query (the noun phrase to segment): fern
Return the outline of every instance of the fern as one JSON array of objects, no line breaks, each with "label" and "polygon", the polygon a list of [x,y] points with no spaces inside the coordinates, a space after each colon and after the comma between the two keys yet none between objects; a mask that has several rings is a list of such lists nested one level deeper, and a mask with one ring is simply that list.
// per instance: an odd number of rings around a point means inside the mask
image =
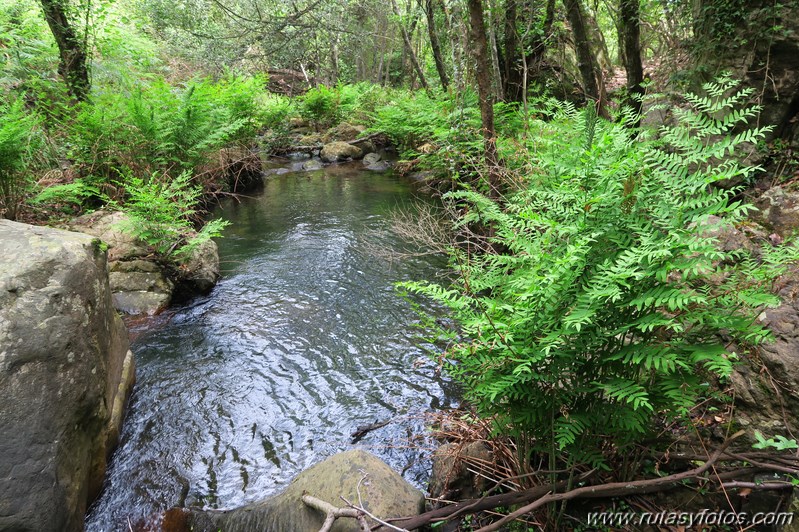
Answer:
[{"label": "fern", "polygon": [[402,288],[429,296],[448,306],[461,325],[464,338],[447,351],[447,369],[465,388],[467,397],[483,415],[496,419],[497,429],[532,437],[540,451],[549,452],[553,441],[558,448],[595,457],[608,436],[621,447],[648,434],[654,416],[683,417],[713,379],[728,377],[736,358],[718,338],[721,333],[744,346],[767,340],[768,333],[753,319],[762,307],[778,303],[769,292],[770,281],[799,256],[795,244],[765,249],[759,258],[745,251],[725,252],[709,234],[710,229],[729,227],[743,219],[750,207],[732,200],[735,192],[711,186],[721,179],[747,178],[754,170],[724,157],[743,143],[763,138],[763,128],[734,133],[755,111],[736,107],[746,99],[746,91],[734,92],[732,82],[723,79],[706,87],[707,96],[687,96],[691,106],[676,113],[677,123],[633,141],[624,126],[599,119],[591,109],[583,111],[570,104],[551,103],[552,121],[530,124],[543,133],[531,136],[530,150],[519,157],[531,158],[538,171],[526,179],[526,186],[500,204],[470,189],[449,193],[445,198],[461,207],[454,229],[476,225],[491,227],[495,253],[476,255],[453,249],[451,262],[461,277],[451,288],[410,282]]}]

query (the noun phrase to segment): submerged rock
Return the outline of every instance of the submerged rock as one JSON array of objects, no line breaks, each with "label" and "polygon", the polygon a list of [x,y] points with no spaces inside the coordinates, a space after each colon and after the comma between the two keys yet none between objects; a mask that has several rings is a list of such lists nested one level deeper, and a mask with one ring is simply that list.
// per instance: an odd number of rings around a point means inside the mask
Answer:
[{"label": "submerged rock", "polygon": [[317,159],[311,159],[304,162],[301,168],[306,171],[313,171],[322,169],[323,165],[321,161]]},{"label": "submerged rock", "polygon": [[[322,527],[325,517],[322,513],[305,505],[301,498],[305,493],[339,507],[344,505],[340,497],[355,503],[360,499],[369,512],[382,519],[404,516],[416,515],[424,509],[424,496],[381,460],[363,450],[352,450],[335,455],[301,473],[295,479],[283,493],[261,502],[228,511],[174,509],[167,512],[163,524],[163,530],[171,532],[191,530],[197,532],[223,530],[227,532],[260,530],[266,532],[317,532]],[[337,532],[360,531],[355,518],[338,518],[332,530]],[[377,524],[370,519],[370,524]]]},{"label": "submerged rock", "polygon": [[360,158],[363,154],[361,149],[346,142],[336,141],[324,145],[320,154],[321,159],[326,162],[335,162],[350,159],[355,159]]},{"label": "submerged rock", "polygon": [[99,494],[108,458],[118,438],[125,402],[134,378],[133,358],[124,326],[112,306],[104,249],[97,237],[0,220],[0,350],[0,392],[4,398],[0,406],[0,530],[63,531],[82,530],[86,506]]}]

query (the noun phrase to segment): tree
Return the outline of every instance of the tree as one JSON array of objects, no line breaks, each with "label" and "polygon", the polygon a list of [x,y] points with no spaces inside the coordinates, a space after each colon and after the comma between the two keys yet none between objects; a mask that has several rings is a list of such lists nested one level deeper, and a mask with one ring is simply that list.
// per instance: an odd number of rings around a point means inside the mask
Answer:
[{"label": "tree", "polygon": [[86,39],[81,39],[70,22],[66,11],[66,0],[40,0],[45,18],[58,47],[60,57],[59,72],[66,82],[69,92],[75,99],[82,101],[87,98],[90,90],[90,77],[87,62]]},{"label": "tree", "polygon": [[435,5],[434,0],[424,0],[424,4],[431,47],[436,67],[442,87],[446,91],[448,88],[449,80],[442,54],[441,47],[436,28],[435,19]]},{"label": "tree", "polygon": [[[619,24],[622,36],[624,66],[626,70],[627,80],[628,103],[640,117],[642,109],[641,97],[643,93],[643,71],[640,44],[640,7],[639,0],[620,0],[619,4],[620,24]],[[641,120],[636,120],[635,126],[639,124]]]},{"label": "tree", "polygon": [[604,99],[604,91],[598,81],[598,67],[594,56],[592,52],[586,26],[585,15],[581,0],[563,0],[569,22],[572,28],[575,49],[577,57],[578,66],[582,79],[586,96],[596,103],[598,113],[602,116],[607,116]]},{"label": "tree", "polygon": [[490,197],[495,198],[499,197],[499,172],[493,109],[494,100],[492,88],[491,71],[487,37],[484,20],[482,0],[468,0],[468,4],[473,52],[473,58],[475,63],[479,102],[484,142],[484,157],[487,168]]},{"label": "tree", "polygon": [[429,89],[424,73],[420,65],[408,32],[404,25],[402,25],[401,19],[401,15],[395,0],[391,0],[392,10],[399,21],[401,32],[405,46],[405,47],[415,71],[419,77],[420,83],[425,90]]}]

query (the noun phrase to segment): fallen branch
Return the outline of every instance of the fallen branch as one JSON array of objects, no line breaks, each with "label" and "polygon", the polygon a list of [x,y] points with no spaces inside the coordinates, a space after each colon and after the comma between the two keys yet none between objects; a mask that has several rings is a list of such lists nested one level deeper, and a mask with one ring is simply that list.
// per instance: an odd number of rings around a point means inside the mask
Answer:
[{"label": "fallen branch", "polygon": [[733,441],[746,432],[741,430],[730,437],[715,451],[703,465],[691,470],[659,478],[625,482],[616,482],[595,486],[587,486],[578,488],[562,493],[550,493],[511,513],[499,520],[485,527],[481,528],[476,532],[492,532],[498,530],[504,525],[550,502],[564,501],[587,496],[594,497],[598,496],[609,497],[616,497],[640,493],[642,488],[649,488],[676,483],[685,480],[697,478],[709,470]]},{"label": "fallen branch", "polygon": [[369,532],[370,529],[364,513],[352,507],[338,508],[327,502],[304,493],[302,500],[304,504],[325,514],[326,518],[319,532],[329,532],[337,518],[342,517],[346,517],[355,518],[358,522],[360,527],[363,532]]},{"label": "fallen branch", "polygon": [[[740,477],[781,468],[776,465],[758,461],[743,469],[718,473],[711,479],[704,476],[713,465],[723,458],[739,460],[741,456],[725,451],[732,442],[743,434],[743,430],[731,437],[717,450],[709,456],[701,457],[706,463],[694,469],[658,478],[625,482],[618,482],[579,487],[563,493],[556,493],[569,486],[567,481],[535,487],[527,490],[462,501],[415,516],[389,520],[393,523],[411,531],[437,521],[445,521],[464,514],[471,514],[493,509],[513,506],[527,503],[523,507],[490,526],[482,528],[479,532],[489,532],[497,529],[503,525],[550,502],[582,498],[605,498],[644,494],[681,487],[686,481],[695,482],[717,481],[721,486],[744,487],[744,483],[734,480]],[[578,477],[575,482],[583,482],[594,472],[589,472]],[[763,489],[777,489],[771,482]],[[752,486],[759,489],[762,484]],[[372,530],[378,530],[382,527],[378,526]],[[767,458],[761,454],[760,458]]]}]

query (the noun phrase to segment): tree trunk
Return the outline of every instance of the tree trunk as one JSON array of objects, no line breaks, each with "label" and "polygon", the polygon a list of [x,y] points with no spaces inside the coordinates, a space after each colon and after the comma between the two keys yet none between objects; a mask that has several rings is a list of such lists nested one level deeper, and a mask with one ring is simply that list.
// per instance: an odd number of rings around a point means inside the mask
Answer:
[{"label": "tree trunk", "polygon": [[41,0],[42,10],[58,47],[60,56],[59,73],[64,79],[71,95],[78,101],[83,101],[87,99],[90,89],[90,82],[85,44],[78,36],[68,19],[63,4],[64,0]]},{"label": "tree trunk", "polygon": [[640,7],[639,0],[620,0],[619,8],[620,16],[620,25],[622,32],[624,64],[627,76],[627,88],[628,96],[627,101],[638,117],[635,123],[636,128],[640,123],[640,115],[642,111],[642,103],[640,99],[643,94],[643,71],[640,44]]},{"label": "tree trunk", "polygon": [[592,53],[585,22],[585,16],[580,0],[562,0],[567,11],[567,16],[572,29],[579,70],[583,81],[584,88],[587,98],[594,100],[599,115],[607,117],[607,112],[598,81],[598,68]]},{"label": "tree trunk", "polygon": [[482,0],[467,0],[471,30],[473,56],[475,64],[483,134],[484,138],[484,155],[488,173],[489,196],[495,199],[499,197],[500,193],[499,172],[493,109],[494,102],[492,89],[491,68],[486,30],[484,20]]},{"label": "tree trunk", "polygon": [[495,100],[503,100],[502,80],[500,68],[499,52],[497,42],[496,33],[494,29],[495,25],[493,10],[491,8],[490,0],[489,1],[489,15],[488,34],[490,46],[490,53],[492,69],[492,84],[494,92],[494,96]]},{"label": "tree trunk", "polygon": [[411,62],[419,78],[420,83],[425,90],[430,91],[424,75],[413,48],[413,45],[410,39],[408,32],[402,24],[401,21],[401,16],[397,5],[396,0],[391,0],[392,8],[395,14],[400,21],[399,23],[405,47]]},{"label": "tree trunk", "polygon": [[506,0],[505,5],[505,17],[504,40],[503,89],[505,98],[514,101],[518,101],[520,96],[520,88],[523,84],[521,77],[522,73],[519,68],[519,64],[522,60],[523,53],[520,53],[517,25],[517,0]]},{"label": "tree trunk", "polygon": [[438,38],[435,22],[435,9],[434,0],[424,0],[425,13],[426,13],[429,37],[432,51],[436,67],[442,87],[444,91],[448,91],[449,80],[441,49],[440,42]]}]

